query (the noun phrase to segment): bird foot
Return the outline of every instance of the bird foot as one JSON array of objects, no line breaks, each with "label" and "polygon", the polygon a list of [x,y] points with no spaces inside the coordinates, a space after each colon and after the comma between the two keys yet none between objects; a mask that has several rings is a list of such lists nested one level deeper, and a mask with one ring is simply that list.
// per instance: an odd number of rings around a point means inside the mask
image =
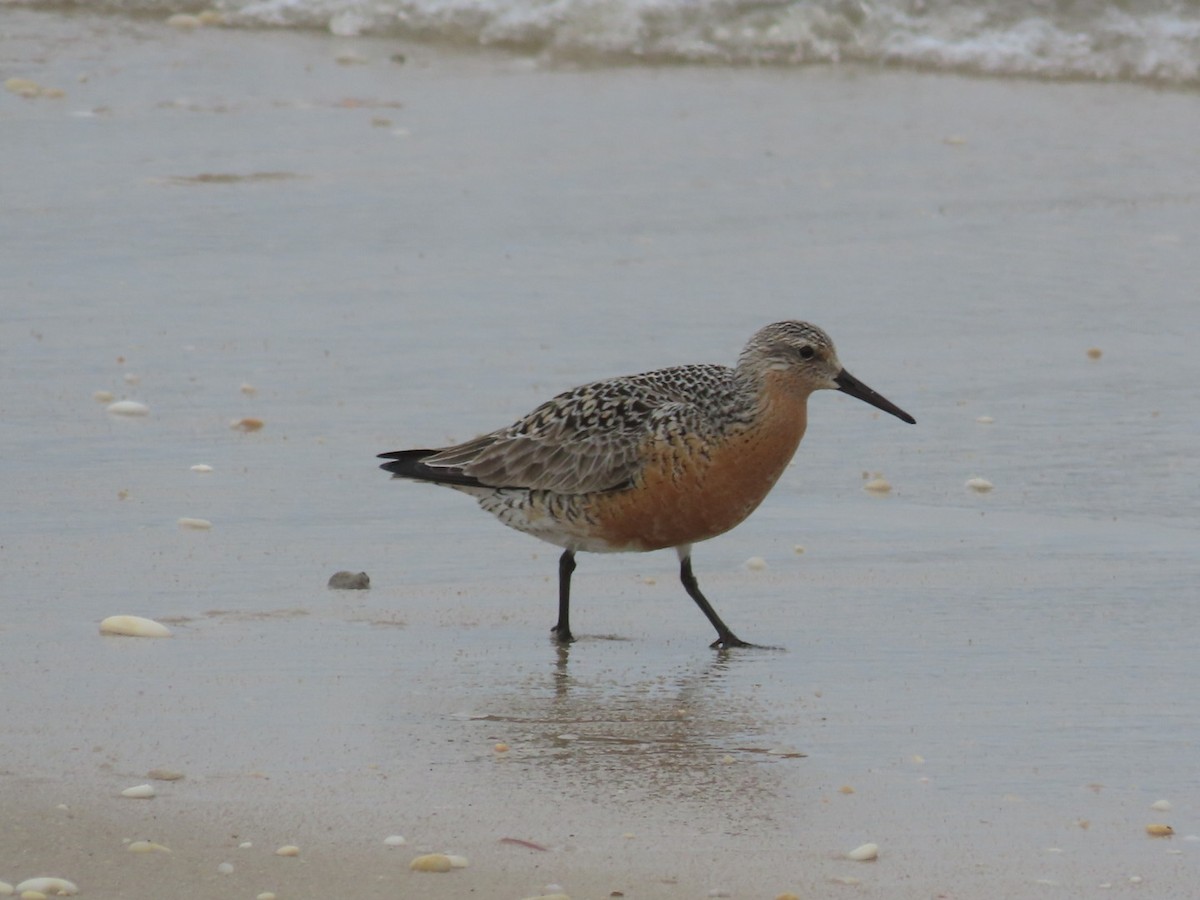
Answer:
[{"label": "bird foot", "polygon": [[551,630],[551,635],[553,640],[560,644],[568,644],[574,642],[575,638],[569,629],[556,625]]}]

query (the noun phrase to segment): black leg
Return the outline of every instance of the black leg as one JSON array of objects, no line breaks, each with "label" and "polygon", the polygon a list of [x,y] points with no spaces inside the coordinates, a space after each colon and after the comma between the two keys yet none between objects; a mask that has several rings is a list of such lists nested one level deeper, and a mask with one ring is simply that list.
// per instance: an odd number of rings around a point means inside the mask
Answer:
[{"label": "black leg", "polygon": [[721,619],[701,592],[692,570],[690,555],[681,557],[681,580],[688,593],[718,632],[718,639],[711,644],[712,648],[748,647],[752,645],[739,639]]},{"label": "black leg", "polygon": [[576,565],[574,558],[574,551],[565,550],[559,559],[559,604],[558,621],[552,629],[552,634],[559,643],[571,643],[574,639],[570,630],[569,619],[570,580]]}]

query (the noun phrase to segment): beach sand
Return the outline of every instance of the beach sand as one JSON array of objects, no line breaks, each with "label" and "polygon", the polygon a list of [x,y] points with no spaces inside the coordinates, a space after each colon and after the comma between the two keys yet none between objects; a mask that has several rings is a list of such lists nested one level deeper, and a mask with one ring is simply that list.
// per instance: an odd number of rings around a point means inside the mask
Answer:
[{"label": "beach sand", "polygon": [[[991,80],[874,69],[568,68],[510,56],[305,33],[173,29],[155,21],[4,9],[0,65],[50,93],[0,93],[3,484],[0,650],[0,881],[58,874],[92,897],[521,898],[560,890],[573,898],[810,897],[963,898],[1193,896],[1200,877],[1200,654],[1196,357],[1199,121],[1191,94],[1122,85]],[[909,427],[839,394],[815,395],[801,452],[762,508],[735,532],[695,548],[696,574],[717,609],[741,636],[782,648],[715,654],[708,626],[678,585],[674,555],[580,557],[574,585],[575,646],[552,645],[557,550],[504,529],[452,492],[386,480],[375,453],[460,440],[507,423],[554,393],[590,379],[690,361],[730,362],[757,327],[781,318],[807,318],[830,331],[849,370],[918,418]],[[172,639],[101,637],[98,621],[117,612],[150,616],[172,627]],[[445,874],[411,873],[409,859],[426,850],[465,855],[471,865]],[[120,796],[158,766],[183,773],[143,801]],[[329,591],[325,581],[340,568],[370,573],[370,591]],[[146,417],[111,416],[94,391],[147,403]],[[843,858],[865,841],[880,845],[876,862]],[[894,485],[886,496],[861,490],[877,471]],[[130,853],[130,840],[153,840],[173,852]],[[211,520],[211,530],[181,529],[181,516]],[[229,428],[245,416],[264,421],[253,434]]]}]

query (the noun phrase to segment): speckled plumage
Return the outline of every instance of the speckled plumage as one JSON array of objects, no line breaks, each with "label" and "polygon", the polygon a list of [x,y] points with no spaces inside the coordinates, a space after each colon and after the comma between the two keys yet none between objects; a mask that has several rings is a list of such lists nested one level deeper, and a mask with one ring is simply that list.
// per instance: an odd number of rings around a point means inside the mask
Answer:
[{"label": "speckled plumage", "polygon": [[690,545],[736,527],[761,502],[789,462],[805,431],[807,398],[815,389],[845,390],[911,423],[912,418],[844,372],[829,336],[809,323],[789,321],[766,326],[750,338],[735,368],[708,364],[679,366],[587,384],[555,396],[512,425],[452,447],[381,454],[392,461],[382,466],[396,476],[442,484],[472,495],[504,524],[565,548],[560,567],[560,620],[554,631],[562,641],[571,639],[565,615],[574,552],[643,551],[675,546],[680,554],[684,586],[717,627],[721,647],[742,644],[709,608],[690,574]]}]

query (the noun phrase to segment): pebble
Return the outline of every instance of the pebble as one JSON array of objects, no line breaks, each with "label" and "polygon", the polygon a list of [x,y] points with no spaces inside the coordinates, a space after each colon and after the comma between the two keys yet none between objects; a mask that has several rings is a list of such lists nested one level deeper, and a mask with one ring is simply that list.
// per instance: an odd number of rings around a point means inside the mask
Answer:
[{"label": "pebble", "polygon": [[846,853],[846,858],[855,861],[869,861],[877,859],[879,850],[878,845],[874,843],[866,843]]},{"label": "pebble", "polygon": [[1170,802],[1164,799],[1160,799],[1151,804],[1149,808],[1159,811],[1168,811],[1172,808]]},{"label": "pebble", "polygon": [[151,619],[138,616],[126,615],[116,615],[105,618],[100,624],[99,628],[101,634],[147,637],[169,637],[173,634],[167,627]]},{"label": "pebble", "polygon": [[806,552],[804,546],[797,544],[794,548],[794,553],[797,555],[802,555]]},{"label": "pebble", "polygon": [[197,464],[190,467],[190,471],[205,474],[213,472],[213,466],[206,464]]},{"label": "pebble", "polygon": [[972,477],[965,484],[966,487],[978,493],[984,493],[992,491],[994,486],[991,482],[986,479],[979,477]]},{"label": "pebble", "polygon": [[1153,837],[1168,837],[1174,835],[1174,829],[1168,824],[1155,823],[1146,825],[1145,830],[1147,834]]},{"label": "pebble", "polygon": [[494,752],[502,754],[508,752],[510,748],[508,744],[503,742],[497,742],[493,747]]},{"label": "pebble", "polygon": [[450,857],[444,854],[435,853],[418,856],[410,862],[410,869],[414,871],[443,873],[450,871],[453,867]]},{"label": "pebble", "polygon": [[347,570],[335,572],[328,580],[328,587],[332,589],[349,590],[364,590],[370,588],[370,579],[366,572],[353,573]]},{"label": "pebble", "polygon": [[868,481],[863,485],[863,489],[869,492],[880,494],[889,493],[892,489],[892,484],[885,478],[879,476]]},{"label": "pebble", "polygon": [[761,557],[755,556],[755,557],[748,558],[744,564],[746,568],[752,571],[759,571],[764,570],[767,566],[765,559]]},{"label": "pebble", "polygon": [[390,835],[384,839],[383,843],[387,846],[392,847],[401,846],[406,844],[406,840],[402,835],[394,834],[395,835]]},{"label": "pebble", "polygon": [[284,857],[297,857],[300,853],[299,847],[295,845],[285,845],[278,848],[275,852],[276,855]]},{"label": "pebble", "polygon": [[130,400],[122,400],[113,403],[106,407],[106,411],[111,414],[116,415],[132,417],[145,416],[149,414],[149,407],[142,403]]},{"label": "pebble", "polygon": [[239,390],[245,395],[250,396],[257,393],[257,388],[249,383],[242,383]]},{"label": "pebble", "polygon": [[218,873],[225,875],[231,875],[234,871],[234,866],[228,862],[223,862],[218,865],[217,869]]},{"label": "pebble", "polygon": [[1092,347],[1087,350],[1087,355],[1089,359],[1096,360],[1101,359],[1103,351],[1097,347]]},{"label": "pebble", "polygon": [[99,403],[110,403],[115,400],[115,396],[111,391],[103,390],[98,390],[93,393],[93,400]]},{"label": "pebble", "polygon": [[178,520],[178,524],[181,528],[195,530],[208,530],[212,528],[212,522],[206,519],[193,517],[182,517]]},{"label": "pebble", "polygon": [[154,852],[169,853],[173,852],[168,847],[154,842],[141,840],[132,842],[126,847],[130,852],[141,853],[149,853]]},{"label": "pebble", "polygon": [[121,796],[132,799],[148,799],[156,796],[156,792],[152,785],[147,783],[127,788],[121,791]]},{"label": "pebble", "polygon": [[66,896],[78,894],[78,887],[69,880],[57,877],[36,877],[21,882],[15,889],[20,894],[27,892],[36,892],[48,895],[55,895]]},{"label": "pebble", "polygon": [[250,417],[246,417],[232,421],[230,427],[235,430],[247,433],[259,431],[263,428],[265,423],[261,419]]}]

